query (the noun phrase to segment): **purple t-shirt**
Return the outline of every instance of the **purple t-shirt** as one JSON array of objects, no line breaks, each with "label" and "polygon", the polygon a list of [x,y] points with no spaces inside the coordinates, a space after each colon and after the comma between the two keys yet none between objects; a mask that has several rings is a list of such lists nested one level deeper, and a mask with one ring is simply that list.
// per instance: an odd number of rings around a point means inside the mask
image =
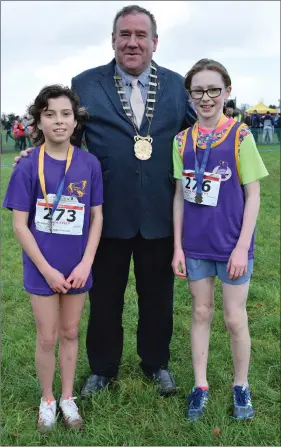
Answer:
[{"label": "purple t-shirt", "polygon": [[[38,171],[38,159],[40,147],[38,147],[26,158],[22,158],[15,168],[10,179],[3,205],[6,208],[29,212],[28,226],[36,241],[42,254],[50,265],[61,272],[67,278],[73,269],[78,265],[82,258],[87,244],[90,221],[90,208],[103,204],[103,190],[101,168],[98,159],[93,155],[75,146],[71,163],[66,175],[63,193],[70,201],[78,201],[77,205],[81,204],[80,208],[84,208],[84,222],[82,221],[82,235],[48,233],[37,229],[35,223],[36,205],[44,199],[39,180]],[[23,252],[24,287],[27,292],[42,295],[50,295],[54,293],[42,275],[24,251]],[[44,160],[44,171],[47,194],[56,194],[59,185],[65,173],[66,161],[56,160],[45,153]],[[41,214],[42,221],[48,223],[48,210],[46,207]],[[92,284],[92,275],[90,274],[83,291],[91,289]],[[75,212],[66,210],[69,214],[67,219],[72,222],[75,217]],[[79,289],[71,289],[71,292],[79,293]]]}]

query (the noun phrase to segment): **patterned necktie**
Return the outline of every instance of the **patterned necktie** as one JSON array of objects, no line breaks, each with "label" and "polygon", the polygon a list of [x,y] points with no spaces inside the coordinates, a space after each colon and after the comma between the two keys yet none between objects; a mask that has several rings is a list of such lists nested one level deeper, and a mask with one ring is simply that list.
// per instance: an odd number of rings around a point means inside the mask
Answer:
[{"label": "patterned necktie", "polygon": [[132,87],[132,89],[130,99],[131,106],[134,116],[134,121],[137,127],[140,128],[144,113],[145,109],[145,105],[144,105],[140,89],[138,85],[138,79],[133,79],[131,83]]}]

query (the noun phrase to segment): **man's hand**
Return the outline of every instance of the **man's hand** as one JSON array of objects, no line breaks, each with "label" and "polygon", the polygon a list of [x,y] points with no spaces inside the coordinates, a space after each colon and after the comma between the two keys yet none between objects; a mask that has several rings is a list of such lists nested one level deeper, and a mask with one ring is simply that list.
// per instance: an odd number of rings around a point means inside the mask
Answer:
[{"label": "man's hand", "polygon": [[45,272],[44,276],[47,282],[51,288],[53,290],[57,293],[61,293],[66,294],[67,292],[71,287],[71,286],[66,280],[63,274],[57,270],[51,267],[50,267],[46,273]]},{"label": "man's hand", "polygon": [[172,266],[175,276],[181,278],[186,278],[187,274],[186,273],[186,262],[184,252],[182,249],[183,248],[179,248],[174,250],[174,254],[172,262]]},{"label": "man's hand", "polygon": [[68,284],[73,288],[82,288],[84,287],[89,276],[91,271],[91,267],[92,265],[84,261],[81,261],[73,270],[70,275],[67,279]]},{"label": "man's hand", "polygon": [[13,167],[15,167],[21,158],[29,156],[27,155],[32,152],[35,148],[34,147],[30,147],[20,152],[20,155],[15,157],[14,160],[14,162]]},{"label": "man's hand", "polygon": [[247,272],[248,260],[248,249],[243,247],[237,246],[236,246],[231,255],[228,262],[227,267],[227,271],[229,275],[229,280],[234,280],[242,276]]}]

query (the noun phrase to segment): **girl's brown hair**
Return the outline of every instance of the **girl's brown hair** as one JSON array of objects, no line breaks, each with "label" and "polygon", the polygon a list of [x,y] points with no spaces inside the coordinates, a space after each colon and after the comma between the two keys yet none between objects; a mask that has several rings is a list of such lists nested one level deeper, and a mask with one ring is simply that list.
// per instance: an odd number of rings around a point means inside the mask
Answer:
[{"label": "girl's brown hair", "polygon": [[186,89],[189,91],[191,87],[191,82],[194,75],[199,72],[204,70],[208,70],[215,71],[221,74],[225,87],[227,87],[231,86],[231,80],[229,75],[225,67],[220,63],[214,60],[210,59],[201,59],[189,70],[185,77],[185,82],[184,84]]},{"label": "girl's brown hair", "polygon": [[37,127],[40,121],[41,112],[48,109],[48,100],[56,98],[63,96],[67,97],[71,102],[75,120],[77,121],[76,129],[78,129],[88,117],[88,115],[85,108],[80,107],[80,102],[79,98],[74,91],[67,87],[62,86],[58,84],[47,86],[40,91],[33,104],[28,107],[28,113],[33,119],[32,123],[30,124],[33,128],[31,136],[32,141],[34,145],[40,145],[44,143],[45,139],[42,130]]}]

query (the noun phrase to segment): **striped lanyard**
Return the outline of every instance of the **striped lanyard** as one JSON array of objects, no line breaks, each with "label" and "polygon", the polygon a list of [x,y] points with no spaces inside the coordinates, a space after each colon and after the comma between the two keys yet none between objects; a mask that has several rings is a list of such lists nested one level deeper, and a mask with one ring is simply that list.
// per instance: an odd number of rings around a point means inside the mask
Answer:
[{"label": "striped lanyard", "polygon": [[64,176],[60,183],[52,206],[48,203],[48,199],[46,189],[45,177],[44,172],[44,161],[45,147],[44,143],[40,148],[39,156],[38,171],[39,179],[42,192],[47,206],[50,211],[51,215],[51,229],[52,227],[52,219],[53,215],[57,208],[61,198],[64,187],[66,175],[71,163],[74,149],[72,145],[70,145],[68,150],[66,166]]}]

